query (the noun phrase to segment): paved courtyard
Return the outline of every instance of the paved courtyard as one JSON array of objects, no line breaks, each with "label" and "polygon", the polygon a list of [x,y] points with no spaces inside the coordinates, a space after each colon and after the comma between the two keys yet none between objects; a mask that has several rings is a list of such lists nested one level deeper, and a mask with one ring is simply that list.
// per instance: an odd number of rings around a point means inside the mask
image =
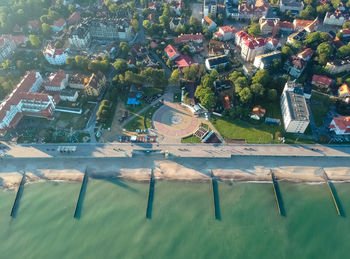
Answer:
[{"label": "paved courtyard", "polygon": [[189,135],[195,131],[200,125],[200,120],[193,115],[191,111],[187,108],[176,103],[165,102],[165,104],[159,109],[155,113],[153,117],[153,124],[158,133],[165,137],[176,138],[182,139],[181,138]]}]

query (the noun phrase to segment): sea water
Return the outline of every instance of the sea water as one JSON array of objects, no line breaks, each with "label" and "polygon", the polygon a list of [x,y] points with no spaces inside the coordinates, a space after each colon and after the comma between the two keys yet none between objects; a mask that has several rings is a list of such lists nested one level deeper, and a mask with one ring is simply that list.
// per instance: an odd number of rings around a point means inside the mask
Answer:
[{"label": "sea water", "polygon": [[79,218],[74,220],[73,216],[80,189],[80,183],[66,183],[45,182],[25,185],[15,219],[9,216],[15,196],[15,191],[0,190],[0,258],[165,258],[348,258],[350,253],[350,217],[350,184],[340,182],[335,185],[345,216],[338,217],[326,184],[312,185],[297,183],[279,183],[286,215],[281,217],[277,211],[272,185],[267,183],[219,183],[220,221],[214,218],[213,200],[210,183],[163,181],[156,182],[151,220],[145,218],[147,204],[148,184],[112,179],[89,179]]}]

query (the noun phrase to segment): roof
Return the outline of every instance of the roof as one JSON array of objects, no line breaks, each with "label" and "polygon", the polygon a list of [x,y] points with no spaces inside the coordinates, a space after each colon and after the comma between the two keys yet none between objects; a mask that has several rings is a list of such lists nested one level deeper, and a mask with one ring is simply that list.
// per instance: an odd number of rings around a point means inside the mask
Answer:
[{"label": "roof", "polygon": [[66,50],[64,49],[57,49],[53,47],[49,44],[43,52],[44,55],[47,55],[54,58],[57,56],[66,55],[68,54]]},{"label": "roof", "polygon": [[181,55],[177,58],[176,58],[175,62],[176,62],[179,68],[188,67],[188,66],[197,65],[197,63],[192,60],[189,56],[185,55]]},{"label": "roof", "polygon": [[3,34],[0,39],[4,39],[5,38],[10,39],[14,41],[16,45],[24,44],[28,39],[23,35],[18,35],[16,36],[7,34]]},{"label": "roof", "polygon": [[219,27],[219,30],[223,31],[225,33],[231,33],[229,32],[233,33],[237,31],[234,27],[226,26],[222,26],[224,27]]},{"label": "roof", "polygon": [[76,23],[79,22],[80,18],[81,17],[79,12],[76,11],[72,13],[68,19],[68,22],[72,23]]},{"label": "roof", "polygon": [[314,52],[311,48],[306,48],[306,49],[298,53],[298,57],[299,57],[305,60],[308,58],[311,58]]},{"label": "roof", "polygon": [[225,63],[228,63],[229,62],[229,58],[225,55],[223,55],[219,56],[210,58],[207,59],[209,63],[210,66],[213,66]]},{"label": "roof", "polygon": [[282,29],[286,29],[293,30],[294,28],[294,27],[293,23],[286,21],[282,21],[279,23],[279,27]]},{"label": "roof", "polygon": [[343,37],[349,37],[350,35],[350,28],[345,28],[341,30],[341,31],[343,35]]},{"label": "roof", "polygon": [[97,73],[93,73],[90,77],[88,82],[87,85],[95,89],[98,89],[100,81],[104,78],[104,74],[102,72],[98,71]]},{"label": "roof", "polygon": [[62,82],[62,81],[66,79],[66,73],[62,70],[60,69],[59,71],[55,73],[51,73],[47,80],[44,84],[44,86],[60,87]]},{"label": "roof", "polygon": [[253,108],[252,111],[252,115],[256,115],[260,118],[262,118],[266,113],[266,109],[264,109],[260,106],[257,106]]},{"label": "roof", "polygon": [[179,53],[176,47],[171,45],[170,43],[164,50],[167,54],[170,57],[168,58],[172,58],[176,55],[179,55]]},{"label": "roof", "polygon": [[231,103],[230,99],[228,95],[227,95],[224,97],[223,104],[225,111],[226,109],[230,109],[231,107]]},{"label": "roof", "polygon": [[350,90],[347,84],[345,82],[344,84],[340,86],[339,91],[339,95],[350,94]]},{"label": "roof", "polygon": [[276,48],[278,46],[279,42],[279,40],[275,38],[271,38],[273,37],[267,39],[268,44],[269,43],[275,47]]},{"label": "roof", "polygon": [[207,16],[205,16],[204,19],[209,25],[209,26],[213,24],[214,22],[212,19]]},{"label": "roof", "polygon": [[334,117],[333,120],[336,126],[341,130],[345,130],[350,127],[350,116],[341,116],[337,117]]},{"label": "roof", "polygon": [[180,35],[176,38],[174,38],[174,43],[176,44],[180,44],[185,42],[198,41],[202,41],[204,37],[203,34],[199,33],[195,34],[182,34]]},{"label": "roof", "polygon": [[286,96],[289,109],[292,120],[305,121],[309,121],[309,114],[307,106],[304,95],[302,94],[297,93],[293,91],[285,91],[284,93]]},{"label": "roof", "polygon": [[300,70],[306,65],[306,61],[296,56],[292,56],[290,60],[290,61],[292,65],[293,66]]},{"label": "roof", "polygon": [[329,86],[331,85],[333,81],[332,79],[327,77],[328,76],[317,75],[313,75],[312,79],[312,83],[315,84],[317,84]]},{"label": "roof", "polygon": [[31,20],[29,21],[28,21],[27,25],[33,29],[39,29],[41,25],[39,20]]},{"label": "roof", "polygon": [[66,22],[67,21],[63,18],[61,18],[59,19],[54,21],[53,24],[54,26],[60,28],[64,26]]},{"label": "roof", "polygon": [[294,29],[298,29],[303,28],[308,29],[310,31],[314,31],[315,28],[318,24],[318,18],[314,19],[316,20],[303,20],[295,19],[293,22],[293,23],[295,27]]}]

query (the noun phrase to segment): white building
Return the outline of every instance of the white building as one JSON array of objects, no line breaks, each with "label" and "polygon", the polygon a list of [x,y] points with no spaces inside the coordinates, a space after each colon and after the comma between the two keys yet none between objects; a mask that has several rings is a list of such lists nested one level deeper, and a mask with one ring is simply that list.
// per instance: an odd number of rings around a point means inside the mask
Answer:
[{"label": "white building", "polygon": [[218,69],[221,65],[224,68],[228,63],[229,65],[229,60],[228,56],[224,55],[220,55],[222,56],[219,56],[208,58],[205,60],[205,65],[208,71],[210,71],[214,69]]},{"label": "white building", "polygon": [[349,14],[343,12],[339,9],[338,9],[333,12],[327,12],[324,18],[324,24],[329,25],[338,26],[342,26],[345,22],[349,21]]},{"label": "white building", "polygon": [[84,49],[88,47],[89,47],[91,41],[91,37],[89,29],[87,25],[85,24],[81,24],[71,30],[70,35],[68,39],[71,46],[80,49]]},{"label": "white building", "polygon": [[60,92],[60,99],[64,101],[75,102],[77,99],[79,95],[77,90],[69,89],[65,89]]},{"label": "white building", "polygon": [[61,65],[65,64],[66,60],[68,57],[69,56],[67,51],[64,49],[56,49],[56,48],[51,46],[51,44],[49,44],[43,52],[44,55],[46,60],[52,65]]},{"label": "white building", "polygon": [[282,93],[280,102],[283,119],[284,127],[286,132],[295,133],[304,133],[310,122],[309,117],[309,113],[305,98],[303,94],[301,89],[295,87],[295,81],[288,81],[285,86],[283,93]]},{"label": "white building", "polygon": [[298,13],[304,9],[304,4],[302,0],[280,0],[280,10],[281,12],[285,12],[289,10],[295,13]]},{"label": "white building", "polygon": [[264,53],[266,48],[266,40],[262,38],[255,38],[250,35],[244,31],[239,31],[235,36],[236,45],[241,47],[241,57],[246,61],[248,61],[253,62],[256,56]]},{"label": "white building", "polygon": [[2,62],[4,61],[13,55],[16,48],[16,44],[15,44],[14,40],[7,38],[2,37],[0,40],[0,62]]},{"label": "white building", "polygon": [[268,69],[273,61],[273,60],[278,59],[276,60],[281,60],[282,53],[280,52],[282,51],[275,51],[270,53],[259,55],[255,57],[253,65],[257,68],[260,69]]},{"label": "white building", "polygon": [[334,117],[329,126],[330,130],[335,132],[335,134],[340,135],[349,135],[350,133],[350,116],[341,116],[337,117]]},{"label": "white building", "polygon": [[203,12],[204,16],[208,16],[208,14],[212,14],[214,18],[215,16],[216,18],[217,10],[217,1],[215,0],[204,0]]}]

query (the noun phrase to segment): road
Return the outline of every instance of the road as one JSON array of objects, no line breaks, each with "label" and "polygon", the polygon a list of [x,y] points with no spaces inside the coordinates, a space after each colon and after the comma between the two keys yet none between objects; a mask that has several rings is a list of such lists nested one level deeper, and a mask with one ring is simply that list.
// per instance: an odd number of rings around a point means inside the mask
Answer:
[{"label": "road", "polygon": [[[3,144],[7,146],[3,149],[3,153],[7,155],[2,159],[21,158],[41,158],[64,157],[86,158],[121,157],[131,157],[139,152],[144,152],[146,153],[155,152],[163,154],[167,153],[172,157],[230,158],[232,156],[260,156],[281,157],[350,157],[350,145],[258,145],[217,144],[163,144],[129,143],[110,142],[106,143],[52,144],[25,144],[21,145],[9,144]],[[74,145],[78,149],[73,153],[61,153],[57,151],[57,147],[65,145],[70,146]]]}]

